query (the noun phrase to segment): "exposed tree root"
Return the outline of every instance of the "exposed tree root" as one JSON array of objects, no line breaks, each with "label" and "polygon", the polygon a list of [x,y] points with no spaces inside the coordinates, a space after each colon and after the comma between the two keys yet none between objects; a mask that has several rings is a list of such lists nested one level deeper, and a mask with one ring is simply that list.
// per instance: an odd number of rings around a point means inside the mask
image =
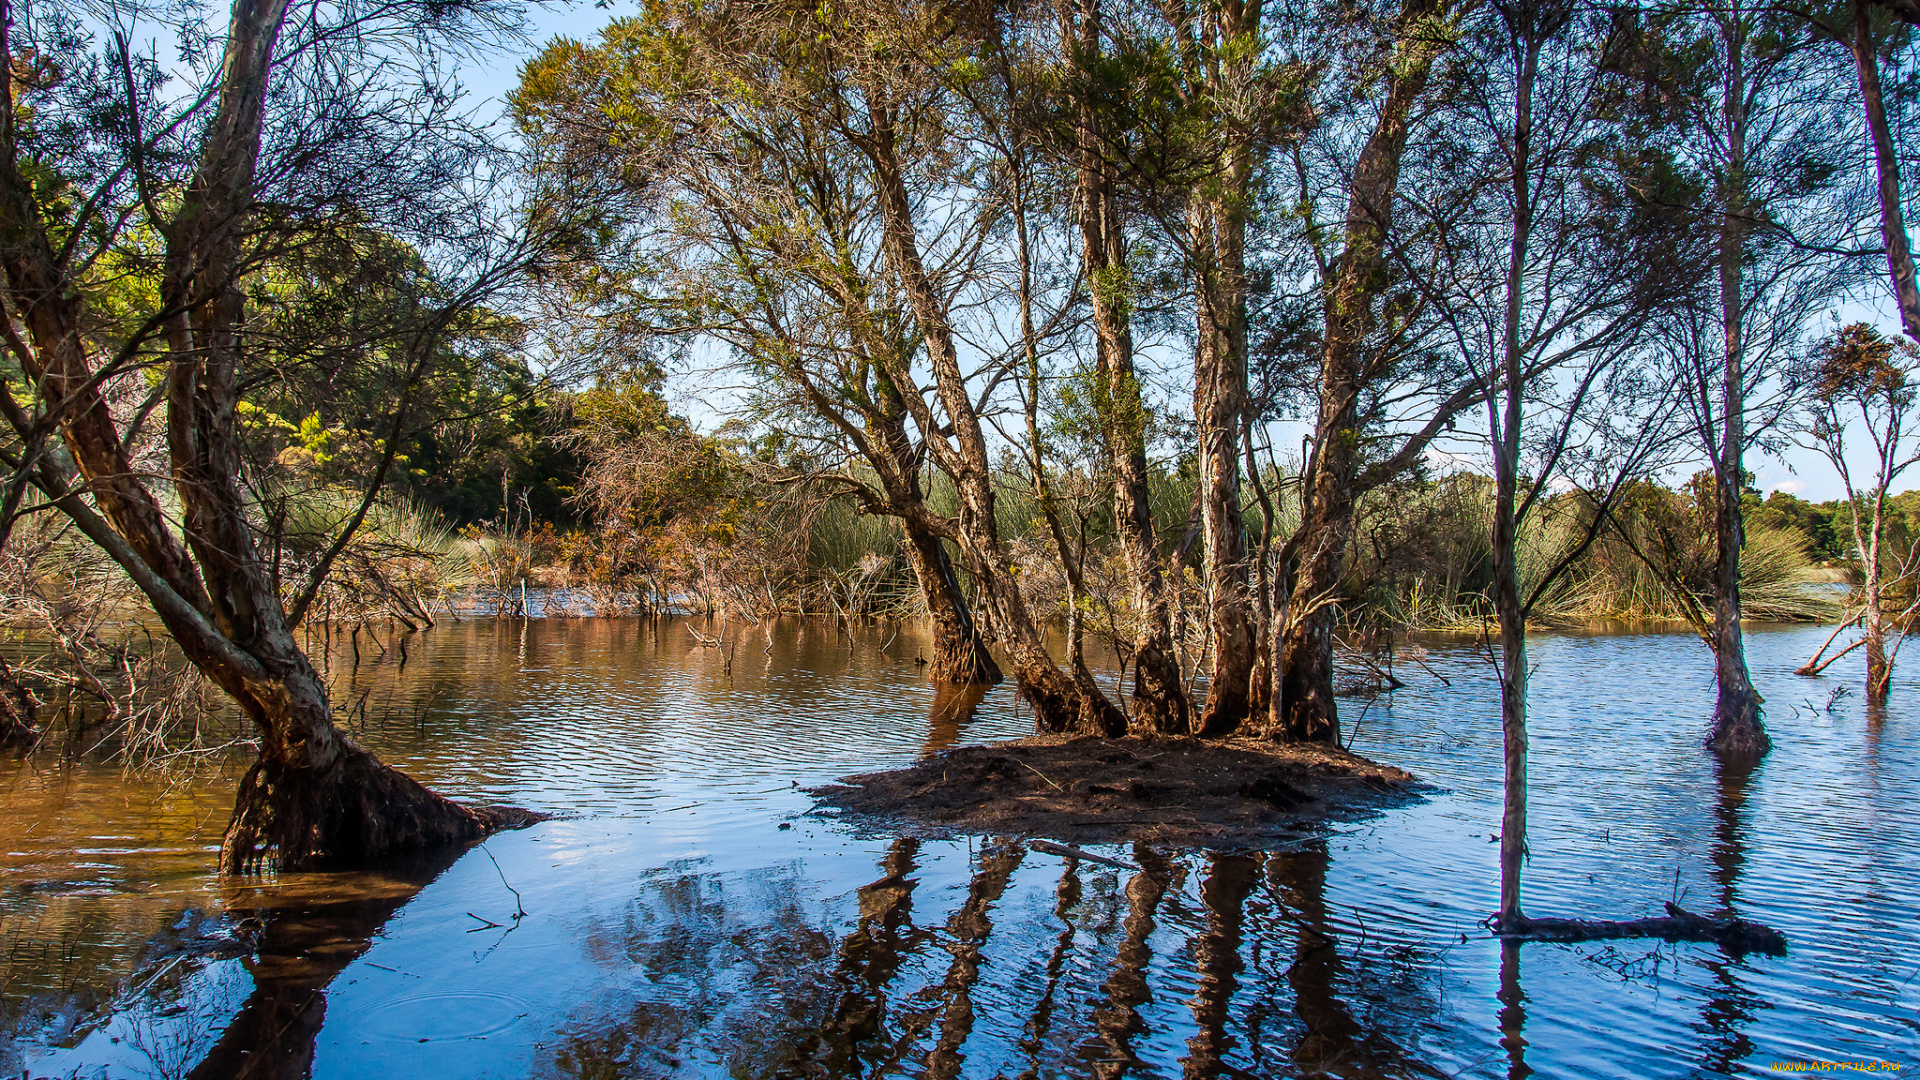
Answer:
[{"label": "exposed tree root", "polygon": [[254,873],[270,866],[282,871],[307,870],[326,866],[361,865],[387,856],[471,843],[499,830],[526,827],[544,815],[513,807],[466,808],[435,793],[348,740],[342,739],[343,753],[328,770],[293,770],[263,756],[241,780],[234,813],[222,845],[221,868],[226,873]]},{"label": "exposed tree root", "polygon": [[1766,926],[1735,917],[1711,918],[1694,914],[1670,902],[1666,903],[1667,916],[1621,921],[1554,918],[1538,919],[1522,918],[1514,925],[1503,925],[1496,915],[1487,924],[1499,938],[1514,940],[1561,942],[1580,942],[1627,938],[1658,938],[1668,941],[1709,941],[1718,943],[1731,954],[1755,952],[1776,956],[1786,955],[1787,943],[1783,935]]},{"label": "exposed tree root", "polygon": [[1127,717],[1086,680],[1084,684],[1047,663],[1023,666],[1018,672],[1019,693],[1034,707],[1037,731],[1047,734],[1087,735],[1112,738],[1124,736],[1127,730]]}]

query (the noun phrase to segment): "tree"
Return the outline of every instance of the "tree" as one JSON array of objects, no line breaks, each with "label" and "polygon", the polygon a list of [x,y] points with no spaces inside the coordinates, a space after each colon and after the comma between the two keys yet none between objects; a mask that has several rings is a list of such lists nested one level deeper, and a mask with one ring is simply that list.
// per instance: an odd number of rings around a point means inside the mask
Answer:
[{"label": "tree", "polygon": [[[928,506],[925,443],[912,431],[904,392],[892,375],[915,350],[913,330],[871,224],[872,197],[826,129],[794,122],[787,96],[762,101],[715,99],[705,88],[742,58],[703,53],[698,20],[679,23],[664,14],[657,20],[618,20],[594,47],[558,41],[527,69],[515,100],[516,115],[551,170],[582,179],[601,194],[605,242],[585,259],[571,286],[641,338],[720,341],[759,382],[751,400],[763,419],[807,451],[788,455],[795,478],[822,482],[855,498],[863,510],[897,519],[935,631],[934,682],[995,683],[1002,677],[964,595],[946,547],[956,526]],[[690,45],[680,66],[647,66],[651,50]],[[629,122],[609,124],[602,112],[614,102]]]},{"label": "tree", "polygon": [[[1860,620],[1867,660],[1866,690],[1869,703],[1886,703],[1894,666],[1913,608],[1889,618],[1886,606],[1891,591],[1920,571],[1920,558],[1913,552],[1900,553],[1887,550],[1890,486],[1920,458],[1920,447],[1913,446],[1909,428],[1917,398],[1910,378],[1920,366],[1920,347],[1909,341],[1890,342],[1865,323],[1856,323],[1838,329],[1818,344],[1807,375],[1813,399],[1804,437],[1831,463],[1843,482],[1854,553],[1862,572]],[[1856,423],[1871,445],[1875,459],[1871,475],[1860,483],[1847,459],[1849,431]],[[1900,630],[1889,650],[1887,639],[1890,624]],[[1886,570],[1889,558],[1894,563],[1891,577]]]},{"label": "tree", "polygon": [[1741,496],[1746,452],[1779,437],[1774,424],[1789,405],[1780,376],[1808,318],[1843,285],[1848,221],[1834,212],[1841,191],[1844,125],[1818,39],[1798,17],[1736,5],[1624,16],[1610,66],[1626,74],[1621,117],[1637,129],[1671,131],[1682,150],[1678,164],[1697,176],[1697,224],[1717,236],[1713,281],[1668,321],[1662,343],[1687,409],[1694,444],[1709,461],[1714,482],[1714,560],[1709,645],[1715,657],[1718,695],[1708,743],[1719,751],[1754,757],[1770,746],[1743,650],[1740,558],[1746,532]]},{"label": "tree", "polygon": [[[1517,933],[1527,922],[1521,904],[1521,876],[1527,849],[1527,621],[1531,611],[1570,563],[1591,545],[1614,501],[1670,438],[1664,421],[1673,405],[1630,361],[1644,345],[1640,328],[1675,303],[1697,280],[1703,256],[1665,212],[1672,193],[1651,187],[1636,155],[1619,152],[1624,133],[1599,108],[1608,81],[1601,67],[1611,30],[1603,14],[1565,0],[1520,0],[1492,4],[1467,30],[1461,50],[1460,155],[1450,156],[1460,196],[1446,267],[1449,294],[1438,303],[1453,327],[1459,349],[1480,362],[1495,482],[1492,534],[1505,776],[1500,843],[1500,930]],[[1528,517],[1558,510],[1580,512],[1580,540],[1529,581],[1522,581],[1517,543]]]},{"label": "tree", "polygon": [[[1477,400],[1477,384],[1454,364],[1406,364],[1418,355],[1419,298],[1396,272],[1408,259],[1405,222],[1395,222],[1403,160],[1435,64],[1452,38],[1453,9],[1443,0],[1406,0],[1385,29],[1384,56],[1361,59],[1358,83],[1378,81],[1379,107],[1349,170],[1337,168],[1347,205],[1342,219],[1325,225],[1315,219],[1310,191],[1300,192],[1306,237],[1319,281],[1322,325],[1310,381],[1315,420],[1310,453],[1302,469],[1300,523],[1278,553],[1274,587],[1272,734],[1286,741],[1338,743],[1339,731],[1333,680],[1333,639],[1340,589],[1359,496],[1411,467],[1460,412]],[[1395,397],[1434,403],[1409,433],[1394,435],[1384,404]],[[1436,396],[1408,386],[1403,365],[1438,375]],[[1338,236],[1338,251],[1328,250],[1327,233]],[[1309,176],[1304,155],[1297,156],[1301,177]]]},{"label": "tree", "polygon": [[[1013,373],[1009,356],[991,356],[974,372],[963,366],[959,313],[1007,300],[982,266],[988,239],[1006,218],[996,174],[965,125],[954,82],[986,77],[969,59],[979,51],[984,28],[965,12],[923,9],[831,11],[773,4],[752,9],[656,8],[643,19],[616,21],[598,54],[566,42],[550,53],[553,73],[573,71],[583,92],[554,77],[522,90],[532,123],[575,124],[574,147],[594,147],[641,196],[702,214],[705,237],[691,238],[725,264],[709,288],[667,294],[707,309],[710,295],[723,299],[716,323],[686,323],[737,345],[752,333],[751,357],[774,358],[806,407],[849,443],[883,479],[880,491],[851,480],[845,488],[869,510],[900,514],[955,545],[1044,728],[1120,734],[1126,721],[1083,672],[1063,673],[1047,653],[1038,624],[1021,594],[996,514],[993,459],[983,414],[995,407],[994,392]],[[960,507],[951,517],[929,513],[915,486],[924,460],[951,479]],[[807,296],[825,299],[837,338],[827,343],[800,330],[821,311]],[[824,355],[858,378],[814,379],[798,361]],[[750,306],[755,324],[744,332],[725,322],[734,302]],[[634,122],[604,130],[608,111]],[[565,108],[547,109],[541,99],[565,95]],[[676,185],[692,197],[672,204]],[[846,393],[870,399],[850,408]]]},{"label": "tree", "polygon": [[[0,405],[13,442],[3,515],[48,508],[65,515],[132,578],[183,653],[237,703],[261,733],[260,757],[243,780],[220,860],[230,872],[272,862],[289,869],[477,838],[515,816],[456,805],[380,762],[333,726],[326,686],[292,637],[335,559],[363,522],[393,460],[399,424],[449,328],[496,294],[530,259],[529,244],[497,240],[493,194],[450,208],[484,160],[435,86],[407,86],[394,67],[367,68],[367,56],[419,56],[450,36],[499,29],[505,10],[486,5],[394,4],[372,18],[328,7],[292,10],[280,0],[238,0],[225,30],[187,69],[211,73],[182,100],[161,98],[172,70],[130,52],[122,26],[114,48],[100,49],[57,9],[0,17],[0,53],[10,74],[0,117],[0,246],[9,388]],[[385,328],[408,370],[383,454],[359,507],[290,594],[259,547],[260,507],[249,494],[240,411],[257,357],[246,283],[283,252],[370,222],[390,232],[412,224],[464,257],[441,264],[436,295],[420,296],[409,317]],[[149,414],[165,407],[164,503],[136,458]]]},{"label": "tree", "polygon": [[1069,112],[1081,257],[1095,337],[1094,403],[1113,478],[1113,507],[1118,537],[1130,573],[1142,630],[1133,646],[1134,681],[1132,731],[1176,735],[1192,733],[1195,720],[1172,637],[1171,597],[1150,504],[1147,457],[1149,415],[1135,359],[1132,302],[1139,288],[1132,271],[1127,224],[1119,190],[1125,181],[1124,169],[1115,160],[1129,125],[1127,98],[1136,85],[1130,65],[1108,52],[1100,0],[1083,0],[1076,8],[1065,8],[1061,24],[1061,51],[1068,60],[1065,111]]}]

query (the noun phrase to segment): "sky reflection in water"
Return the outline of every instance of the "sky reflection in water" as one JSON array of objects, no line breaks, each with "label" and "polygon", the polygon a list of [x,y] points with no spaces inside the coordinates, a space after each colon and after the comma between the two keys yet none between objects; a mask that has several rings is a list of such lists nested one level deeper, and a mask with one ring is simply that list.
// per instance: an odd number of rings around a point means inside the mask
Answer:
[{"label": "sky reflection in water", "polygon": [[[1673,896],[1696,911],[1733,907],[1786,933],[1790,956],[1730,958],[1716,947],[1642,942],[1501,949],[1475,924],[1494,908],[1499,729],[1492,673],[1468,646],[1429,643],[1425,666],[1402,665],[1410,686],[1362,715],[1354,749],[1409,768],[1438,787],[1430,799],[1282,852],[1227,854],[1099,847],[1138,871],[1066,861],[995,837],[918,842],[813,816],[801,787],[950,744],[1026,734],[1031,724],[1002,687],[971,712],[920,683],[914,626],[836,632],[825,620],[728,630],[733,666],[674,622],[553,621],[442,626],[344,681],[335,698],[368,717],[360,736],[386,758],[458,798],[516,803],[571,816],[496,838],[466,856],[361,875],[300,875],[266,886],[222,886],[211,874],[232,778],[163,791],[97,767],[7,766],[0,791],[0,1075],[148,1077],[1103,1076],[1708,1076],[1762,1074],[1776,1061],[1890,1060],[1920,1069],[1920,745],[1903,685],[1883,717],[1828,695],[1860,674],[1844,661],[1819,681],[1789,674],[1824,634],[1815,628],[1755,632],[1749,640],[1778,750],[1751,775],[1725,774],[1698,746],[1713,688],[1704,649],[1685,635],[1537,638],[1529,912],[1631,917]],[[239,921],[253,954],[219,941]]]}]

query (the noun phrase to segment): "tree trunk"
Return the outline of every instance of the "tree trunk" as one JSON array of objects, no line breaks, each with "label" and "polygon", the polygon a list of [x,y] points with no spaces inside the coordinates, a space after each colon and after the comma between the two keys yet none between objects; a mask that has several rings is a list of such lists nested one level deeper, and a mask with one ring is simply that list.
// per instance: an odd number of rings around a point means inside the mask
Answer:
[{"label": "tree trunk", "polygon": [[1745,241],[1747,236],[1746,157],[1747,113],[1744,62],[1745,39],[1743,14],[1736,5],[1732,12],[1725,108],[1727,172],[1719,239],[1719,274],[1724,345],[1721,394],[1722,428],[1715,451],[1716,533],[1713,634],[1718,694],[1708,746],[1725,754],[1762,755],[1771,747],[1760,716],[1761,698],[1752,684],[1744,652],[1739,572],[1744,533],[1740,494],[1744,449]]},{"label": "tree trunk", "polygon": [[1501,640],[1502,663],[1500,680],[1503,745],[1503,805],[1499,845],[1500,887],[1499,926],[1514,927],[1526,921],[1521,904],[1522,869],[1526,858],[1528,760],[1527,705],[1528,676],[1524,613],[1518,596],[1513,499],[1510,482],[1503,479],[1502,509],[1497,510],[1494,530],[1496,569],[1495,603]]},{"label": "tree trunk", "polygon": [[1256,649],[1245,524],[1241,508],[1240,441],[1247,396],[1246,342],[1247,338],[1244,245],[1246,211],[1243,203],[1250,159],[1242,149],[1232,153],[1224,176],[1215,180],[1230,193],[1224,197],[1197,197],[1189,218],[1189,241],[1195,261],[1198,344],[1196,351],[1194,413],[1198,425],[1200,478],[1205,495],[1202,503],[1213,669],[1197,732],[1210,737],[1233,734],[1249,719]]},{"label": "tree trunk", "polygon": [[[283,870],[366,864],[394,854],[474,841],[499,828],[524,824],[533,818],[485,808],[471,809],[455,804],[380,761],[336,730],[324,710],[327,705],[315,681],[314,693],[273,706],[286,711],[261,725],[264,731],[282,735],[283,746],[263,745],[261,756],[241,780],[233,816],[222,842],[221,865],[224,872],[253,873],[272,865]],[[283,744],[289,739],[299,744],[296,753]],[[294,675],[288,685],[305,681]]]},{"label": "tree trunk", "polygon": [[[44,456],[36,466],[35,485],[134,579],[183,653],[241,706],[262,733],[261,758],[244,780],[222,851],[223,871],[255,870],[269,861],[284,869],[370,860],[396,851],[473,840],[507,818],[458,807],[377,761],[333,728],[325,687],[293,639],[274,579],[256,548],[241,486],[244,469],[236,423],[243,304],[241,238],[250,215],[272,52],[285,10],[284,0],[238,0],[232,11],[218,104],[206,128],[198,168],[168,229],[161,303],[165,312],[168,443],[185,544],[181,544],[127,456],[78,331],[85,321],[84,290],[72,286],[38,217],[32,187],[20,173],[10,110],[0,145],[0,243],[12,300],[35,347],[14,350],[45,411],[62,417],[61,431],[85,493]],[[5,418],[24,439],[33,426],[7,394]]]},{"label": "tree trunk", "polygon": [[912,520],[903,518],[900,523],[907,542],[906,550],[926,602],[934,634],[934,655],[929,666],[929,681],[940,684],[997,684],[1005,678],[992,656],[971,613],[941,538]]},{"label": "tree trunk", "polygon": [[[872,166],[885,242],[919,327],[946,421],[937,420],[918,393],[900,395],[924,432],[938,462],[954,482],[960,502],[956,535],[966,567],[990,605],[1002,644],[1011,658],[1020,692],[1033,705],[1040,730],[1118,736],[1126,732],[1125,716],[1088,680],[1076,680],[1062,673],[1047,652],[1040,631],[1019,592],[1015,572],[998,533],[990,458],[980,419],[961,368],[946,305],[927,273],[921,255],[893,126],[895,119],[883,87],[868,85],[870,130],[852,135]],[[902,387],[914,385],[910,370],[896,369],[891,377]],[[954,446],[941,443],[939,433],[950,428]]]},{"label": "tree trunk", "polygon": [[1916,273],[1904,216],[1898,158],[1893,146],[1883,100],[1877,58],[1871,32],[1871,10],[1868,0],[1854,0],[1851,46],[1860,82],[1869,135],[1874,151],[1883,241],[1887,251],[1890,280],[1906,335],[1920,343],[1920,285],[1916,285]]},{"label": "tree trunk", "polygon": [[1312,456],[1304,478],[1302,521],[1285,548],[1276,580],[1274,643],[1278,688],[1272,699],[1272,734],[1285,741],[1338,743],[1339,725],[1333,686],[1333,632],[1337,611],[1334,607],[1353,524],[1361,450],[1355,407],[1366,380],[1363,351],[1374,322],[1373,307],[1386,283],[1385,245],[1392,228],[1393,205],[1412,109],[1424,91],[1436,49],[1423,23],[1441,4],[1436,0],[1407,0],[1398,19],[1402,31],[1380,115],[1354,166],[1344,244],[1327,290],[1318,410]]},{"label": "tree trunk", "polygon": [[[1171,605],[1150,506],[1146,453],[1146,410],[1134,366],[1129,309],[1130,278],[1124,229],[1109,166],[1102,153],[1102,120],[1092,105],[1082,105],[1079,130],[1078,211],[1084,267],[1090,287],[1096,342],[1096,397],[1105,448],[1113,472],[1116,533],[1128,567],[1141,628],[1133,644],[1135,671],[1131,731],[1142,734],[1185,735],[1193,729],[1193,708],[1183,682],[1171,630]],[[1099,0],[1081,0],[1077,41],[1068,44],[1089,58],[1102,47]]]},{"label": "tree trunk", "polygon": [[1863,590],[1865,601],[1863,624],[1866,659],[1866,700],[1873,705],[1885,705],[1890,690],[1891,670],[1886,645],[1886,621],[1882,603],[1884,587],[1879,562],[1882,523],[1880,509],[1876,504],[1869,542],[1866,549]]},{"label": "tree trunk", "polygon": [[1519,594],[1517,539],[1519,526],[1517,497],[1526,383],[1520,344],[1520,327],[1525,305],[1527,261],[1534,215],[1531,188],[1532,99],[1541,44],[1535,27],[1527,26],[1521,39],[1522,60],[1517,78],[1511,144],[1512,231],[1505,285],[1504,321],[1497,377],[1489,374],[1488,412],[1496,481],[1492,535],[1495,603],[1502,654],[1500,677],[1503,744],[1503,811],[1499,841],[1500,895],[1496,926],[1511,929],[1525,922],[1521,899],[1522,871],[1527,852],[1527,698],[1526,607]]}]

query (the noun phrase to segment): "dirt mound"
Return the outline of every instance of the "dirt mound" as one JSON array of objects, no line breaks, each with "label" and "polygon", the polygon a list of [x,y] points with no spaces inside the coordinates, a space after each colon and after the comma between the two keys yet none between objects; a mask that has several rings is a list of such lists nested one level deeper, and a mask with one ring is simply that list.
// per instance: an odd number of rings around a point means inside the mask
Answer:
[{"label": "dirt mound", "polygon": [[906,767],[850,777],[809,791],[819,802],[854,817],[923,832],[1042,836],[1074,843],[1134,840],[1217,848],[1247,848],[1301,835],[1302,826],[1365,816],[1379,809],[1416,800],[1418,783],[1411,774],[1335,748],[1286,746],[1252,740],[1041,736],[1014,742],[955,748]]}]

